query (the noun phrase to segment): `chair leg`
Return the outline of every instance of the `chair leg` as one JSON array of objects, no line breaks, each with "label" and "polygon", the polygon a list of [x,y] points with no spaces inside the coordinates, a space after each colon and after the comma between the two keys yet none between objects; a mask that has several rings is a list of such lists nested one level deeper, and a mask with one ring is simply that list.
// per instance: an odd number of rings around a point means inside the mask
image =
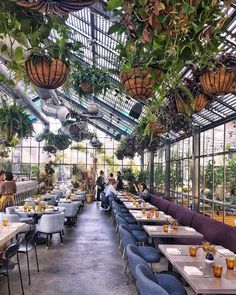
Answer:
[{"label": "chair leg", "polygon": [[49,234],[47,234],[46,237],[46,250],[48,250],[49,240],[48,238]]},{"label": "chair leg", "polygon": [[123,259],[125,258],[126,250],[125,248],[124,248],[122,256],[122,260]]},{"label": "chair leg", "polygon": [[62,234],[64,237],[64,230],[62,230]]},{"label": "chair leg", "polygon": [[34,248],[36,261],[37,267],[38,273],[39,271],[39,265],[38,260],[37,249],[36,244],[34,244]]},{"label": "chair leg", "polygon": [[17,261],[19,273],[21,286],[22,291],[22,295],[24,295],[24,291],[22,279],[21,270],[20,265],[18,252],[17,255]]},{"label": "chair leg", "polygon": [[124,273],[126,274],[128,266],[128,260],[127,260]]},{"label": "chair leg", "polygon": [[62,231],[60,231],[60,235],[61,245],[63,245],[63,240]]},{"label": "chair leg", "polygon": [[30,271],[29,260],[28,251],[26,251],[27,265],[28,273],[29,285],[31,285]]},{"label": "chair leg", "polygon": [[9,276],[8,267],[7,268],[7,275],[5,276],[7,276],[8,290],[8,294],[11,295],[10,286]]},{"label": "chair leg", "polygon": [[119,247],[120,250],[122,245],[122,240],[120,240]]}]

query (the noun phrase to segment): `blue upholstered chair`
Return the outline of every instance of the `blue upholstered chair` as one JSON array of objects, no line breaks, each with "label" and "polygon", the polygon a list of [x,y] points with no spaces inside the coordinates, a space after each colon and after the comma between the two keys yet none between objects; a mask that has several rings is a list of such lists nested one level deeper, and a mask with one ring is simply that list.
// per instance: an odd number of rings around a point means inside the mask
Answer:
[{"label": "blue upholstered chair", "polygon": [[[136,268],[136,276],[137,278],[136,283],[136,287],[139,295],[169,295],[169,293],[155,282],[154,280],[153,282],[153,272],[146,266],[142,264],[138,264]],[[155,280],[155,275],[154,278]]]},{"label": "blue upholstered chair", "polygon": [[135,229],[137,230],[131,230],[127,224],[122,224],[121,223],[120,228],[122,228],[126,230],[133,235],[136,240],[136,242],[141,243],[147,243],[148,239],[148,237],[144,230],[140,229],[140,230]]},{"label": "blue upholstered chair", "polygon": [[[170,295],[187,295],[187,293],[183,286],[181,284],[177,279],[177,278],[170,274],[162,273],[158,274],[154,274],[154,273],[147,262],[150,262],[144,258],[140,250],[140,247],[136,247],[135,245],[130,244],[127,248],[127,254],[130,270],[134,281],[136,284],[137,278],[136,267],[140,264],[145,266],[150,271],[149,274],[149,279],[151,278],[153,282],[160,286],[161,287]],[[137,288],[139,292],[139,287]]]}]

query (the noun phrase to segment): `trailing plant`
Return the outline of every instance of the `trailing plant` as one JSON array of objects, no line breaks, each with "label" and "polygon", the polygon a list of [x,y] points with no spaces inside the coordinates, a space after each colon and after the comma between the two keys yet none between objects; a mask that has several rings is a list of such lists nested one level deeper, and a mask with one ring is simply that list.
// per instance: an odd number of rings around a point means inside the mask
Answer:
[{"label": "trailing plant", "polygon": [[21,139],[31,137],[34,131],[33,126],[26,109],[23,106],[17,105],[15,100],[11,105],[6,100],[2,99],[0,106],[0,134],[1,138],[4,142],[4,145],[9,146],[15,146]]},{"label": "trailing plant", "polygon": [[70,137],[64,134],[55,134],[51,132],[49,132],[44,135],[44,140],[46,141],[46,145],[50,146],[54,146],[56,149],[60,150],[64,150],[68,148],[71,143]]},{"label": "trailing plant", "polygon": [[123,178],[125,180],[128,182],[128,190],[131,192],[135,192],[134,185],[136,181],[135,173],[133,172],[132,168],[124,168],[122,172]]},{"label": "trailing plant", "polygon": [[93,93],[94,94],[101,94],[105,95],[106,91],[111,88],[111,83],[107,69],[102,69],[98,68],[93,65],[81,65],[80,62],[76,61],[73,65],[71,77],[71,80],[76,93],[82,96]]}]

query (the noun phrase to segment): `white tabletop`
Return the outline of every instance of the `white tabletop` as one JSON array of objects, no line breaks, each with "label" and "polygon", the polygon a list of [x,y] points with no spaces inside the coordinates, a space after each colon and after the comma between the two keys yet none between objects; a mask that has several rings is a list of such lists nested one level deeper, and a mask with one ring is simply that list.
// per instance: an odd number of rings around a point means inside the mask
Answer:
[{"label": "white tabletop", "polygon": [[10,240],[18,233],[23,229],[25,224],[23,223],[9,223],[8,226],[4,226],[0,225],[0,246],[2,246]]}]

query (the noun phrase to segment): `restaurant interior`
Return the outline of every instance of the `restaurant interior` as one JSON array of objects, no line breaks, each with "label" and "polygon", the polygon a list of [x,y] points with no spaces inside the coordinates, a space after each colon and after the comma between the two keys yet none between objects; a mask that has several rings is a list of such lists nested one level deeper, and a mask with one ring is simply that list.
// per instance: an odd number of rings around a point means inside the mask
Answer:
[{"label": "restaurant interior", "polygon": [[182,295],[236,294],[236,0],[0,0],[0,295],[42,294],[51,295]]}]

